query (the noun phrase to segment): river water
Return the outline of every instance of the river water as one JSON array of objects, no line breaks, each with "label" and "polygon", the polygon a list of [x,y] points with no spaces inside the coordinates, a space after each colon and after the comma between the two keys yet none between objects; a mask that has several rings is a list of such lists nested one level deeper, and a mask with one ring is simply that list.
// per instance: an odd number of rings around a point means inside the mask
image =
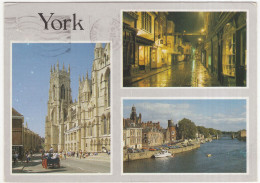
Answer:
[{"label": "river water", "polygon": [[[136,160],[128,162],[124,162],[124,173],[246,173],[246,142],[235,139],[233,140],[229,137],[222,137],[221,139],[203,144],[202,143],[200,148],[187,152],[176,154],[172,157],[160,158],[152,158],[140,160]],[[207,154],[212,154],[212,157],[207,157]]]}]

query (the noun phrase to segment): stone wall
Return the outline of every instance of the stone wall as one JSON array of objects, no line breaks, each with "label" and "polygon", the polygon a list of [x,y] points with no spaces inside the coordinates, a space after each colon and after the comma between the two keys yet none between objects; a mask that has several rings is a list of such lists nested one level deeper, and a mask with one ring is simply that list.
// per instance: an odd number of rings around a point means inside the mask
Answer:
[{"label": "stone wall", "polygon": [[[160,151],[144,151],[146,152],[136,153],[128,153],[124,152],[123,159],[123,161],[128,161],[141,159],[145,159],[150,158],[155,154],[159,152]],[[173,154],[175,154],[188,151],[195,149],[200,147],[200,144],[196,144],[193,146],[189,146],[181,148],[175,149],[169,149],[168,151]]]}]

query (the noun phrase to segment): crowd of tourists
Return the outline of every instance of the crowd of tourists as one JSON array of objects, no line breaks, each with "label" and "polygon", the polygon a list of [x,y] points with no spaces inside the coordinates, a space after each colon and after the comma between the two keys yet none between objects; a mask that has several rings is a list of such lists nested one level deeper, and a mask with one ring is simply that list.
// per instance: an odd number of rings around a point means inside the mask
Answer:
[{"label": "crowd of tourists", "polygon": [[[89,156],[97,156],[98,154],[97,152],[91,153],[93,152],[88,152],[80,150],[81,151],[66,151],[64,150],[58,153],[56,150],[55,153],[53,149],[52,146],[48,152],[42,151],[42,156],[53,157],[64,159],[66,160],[67,157],[75,157],[80,159],[85,158],[87,158]],[[107,154],[110,155],[110,151],[106,151]]]},{"label": "crowd of tourists", "polygon": [[22,163],[23,162],[29,163],[31,160],[33,155],[33,151],[32,150],[30,151],[24,151],[26,152],[19,154],[21,153],[16,152],[18,151],[13,152],[12,156],[13,160],[13,165],[16,165],[18,162],[19,159]]}]

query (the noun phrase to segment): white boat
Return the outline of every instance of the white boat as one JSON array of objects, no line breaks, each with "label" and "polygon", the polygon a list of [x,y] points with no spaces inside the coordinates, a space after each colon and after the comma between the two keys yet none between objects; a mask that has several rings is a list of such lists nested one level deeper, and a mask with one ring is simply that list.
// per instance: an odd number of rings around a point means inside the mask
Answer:
[{"label": "white boat", "polygon": [[171,152],[170,154],[167,150],[162,150],[162,151],[156,154],[154,154],[155,159],[156,158],[165,157],[171,156]]}]

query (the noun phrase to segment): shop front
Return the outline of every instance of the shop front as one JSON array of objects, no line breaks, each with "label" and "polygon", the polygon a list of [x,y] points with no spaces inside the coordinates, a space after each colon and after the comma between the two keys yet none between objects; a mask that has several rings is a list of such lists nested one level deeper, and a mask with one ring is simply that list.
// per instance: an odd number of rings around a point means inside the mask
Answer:
[{"label": "shop front", "polygon": [[133,73],[137,65],[137,64],[135,61],[135,53],[136,49],[135,47],[136,31],[137,33],[136,29],[130,27],[129,25],[125,24],[124,23],[123,30],[123,69],[124,77],[129,76]]},{"label": "shop front", "polygon": [[222,84],[229,86],[235,86],[236,84],[235,76],[236,71],[235,62],[235,33],[236,31],[234,22],[233,21],[228,23],[224,26],[223,33],[223,39],[222,58],[222,65],[223,71],[224,83]]},{"label": "shop front", "polygon": [[[152,66],[151,52],[153,47],[152,48],[153,42],[153,41],[146,39],[142,37],[138,37],[137,35],[136,40],[136,45],[135,43],[136,50],[135,61],[137,64],[138,70],[141,71],[145,71],[147,72],[151,70]],[[152,55],[154,61],[155,58],[153,54],[153,56]]]}]

